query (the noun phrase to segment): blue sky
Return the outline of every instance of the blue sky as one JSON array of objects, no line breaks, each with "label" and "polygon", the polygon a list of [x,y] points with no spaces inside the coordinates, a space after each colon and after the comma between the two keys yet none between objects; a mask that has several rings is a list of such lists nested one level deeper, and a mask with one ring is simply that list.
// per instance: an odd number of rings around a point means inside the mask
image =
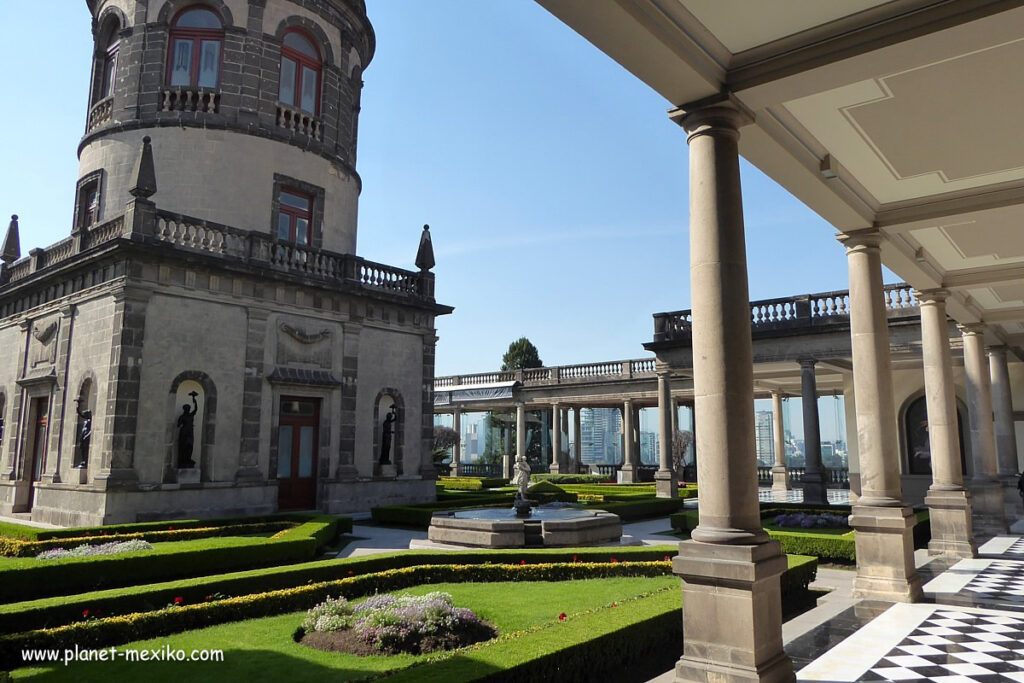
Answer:
[{"label": "blue sky", "polygon": [[[518,0],[366,0],[377,35],[377,56],[364,74],[358,167],[363,180],[358,253],[366,258],[411,268],[422,224],[430,223],[435,247],[438,301],[457,307],[453,315],[438,320],[437,375],[495,370],[509,341],[524,335],[533,340],[548,365],[646,356],[641,344],[652,336],[652,312],[689,308],[687,151],[684,133],[665,116],[671,105],[533,2]],[[5,74],[6,105],[1,110],[0,215],[21,214],[22,250],[50,244],[69,234],[77,169],[76,148],[84,127],[91,46],[89,19],[84,0],[63,0],[58,20],[48,24],[48,40],[59,49]],[[751,166],[742,165],[752,299],[847,288],[846,258],[830,226]],[[22,64],[41,49],[37,33],[13,30],[0,44],[1,63]],[[34,3],[1,2],[0,26],[28,26],[36,22]]]}]

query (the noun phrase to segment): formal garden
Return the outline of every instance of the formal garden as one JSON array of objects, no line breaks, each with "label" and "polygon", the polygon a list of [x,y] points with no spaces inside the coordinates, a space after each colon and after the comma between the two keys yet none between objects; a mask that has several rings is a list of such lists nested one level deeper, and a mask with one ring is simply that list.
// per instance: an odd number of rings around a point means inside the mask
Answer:
[{"label": "formal garden", "polygon": [[[664,544],[634,546],[403,551],[344,557],[336,556],[353,537],[350,518],[309,514],[223,520],[184,520],[77,529],[46,530],[0,523],[0,665],[14,680],[55,681],[130,680],[144,675],[153,681],[241,679],[260,680],[371,680],[382,677],[408,681],[533,680],[641,680],[669,669],[681,653],[680,581],[671,573],[678,540],[666,534]],[[810,590],[819,561],[839,567],[854,562],[853,531],[845,524],[849,507],[762,504],[763,524],[789,555],[789,568],[782,578],[784,610],[792,615],[814,604]],[[530,499],[612,511],[626,520],[661,519],[684,539],[697,522],[696,487],[681,487],[679,499],[657,499],[651,484],[611,484],[583,476],[535,475],[529,489]],[[516,491],[501,479],[450,477],[439,480],[437,503],[375,508],[371,525],[424,529],[435,511],[510,506]],[[56,662],[25,662],[26,652],[55,652]],[[219,651],[223,661],[178,661],[211,650]],[[81,661],[104,651],[117,652],[113,661]],[[151,661],[126,661],[130,653],[149,652]],[[919,524],[921,542],[926,542],[927,524]]]}]

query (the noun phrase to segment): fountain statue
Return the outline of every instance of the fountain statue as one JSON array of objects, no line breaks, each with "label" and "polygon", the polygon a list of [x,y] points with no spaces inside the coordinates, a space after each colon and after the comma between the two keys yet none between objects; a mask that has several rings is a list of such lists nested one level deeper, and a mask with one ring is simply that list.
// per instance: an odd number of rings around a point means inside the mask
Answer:
[{"label": "fountain statue", "polygon": [[514,465],[514,475],[511,483],[519,488],[515,496],[513,506],[518,517],[530,517],[530,504],[527,495],[531,474],[531,468],[524,455],[518,455]]}]

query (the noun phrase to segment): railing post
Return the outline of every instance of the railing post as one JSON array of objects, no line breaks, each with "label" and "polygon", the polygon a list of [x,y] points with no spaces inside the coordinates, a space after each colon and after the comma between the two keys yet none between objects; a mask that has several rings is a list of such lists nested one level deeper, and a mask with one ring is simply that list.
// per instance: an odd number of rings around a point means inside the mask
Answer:
[{"label": "railing post", "polygon": [[667,336],[666,331],[667,321],[669,316],[665,314],[654,314],[654,332],[653,341],[658,342],[665,341]]},{"label": "railing post", "polygon": [[549,369],[549,379],[557,382],[560,381],[561,375],[561,367],[554,367]]},{"label": "railing post", "polygon": [[632,378],[632,366],[631,361],[623,361],[621,364],[621,369],[620,373],[623,377],[628,378]]},{"label": "railing post", "polygon": [[31,260],[31,271],[36,272],[45,266],[45,262],[46,250],[42,248],[34,248],[29,251],[29,255]]},{"label": "railing post", "polygon": [[811,318],[810,295],[803,295],[801,296],[794,297],[795,307],[795,319],[809,323]]}]

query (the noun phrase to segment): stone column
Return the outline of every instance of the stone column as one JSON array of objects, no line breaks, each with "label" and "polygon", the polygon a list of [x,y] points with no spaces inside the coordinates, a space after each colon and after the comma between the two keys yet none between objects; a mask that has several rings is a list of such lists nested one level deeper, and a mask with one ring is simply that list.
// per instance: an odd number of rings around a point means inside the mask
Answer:
[{"label": "stone column", "polygon": [[461,470],[462,466],[461,459],[461,438],[462,434],[461,423],[461,408],[455,407],[453,414],[453,429],[457,435],[453,447],[453,452],[451,470],[452,476],[461,476]]},{"label": "stone column", "polygon": [[854,585],[854,596],[858,598],[897,601],[917,601],[921,596],[921,582],[914,566],[912,529],[916,521],[911,508],[903,503],[902,498],[887,316],[882,281],[880,252],[881,234],[876,228],[838,236],[847,251],[850,280],[850,323],[860,469],[861,496],[853,507],[849,523],[856,531],[857,576]]},{"label": "stone column", "polygon": [[[526,436],[527,432],[526,423],[526,411],[523,403],[517,403],[516,408],[516,461],[521,457],[526,459]],[[511,469],[507,475],[511,477]]]},{"label": "stone column", "polygon": [[575,466],[575,473],[584,473],[582,458],[581,416],[581,410],[578,406],[573,408],[573,426],[574,432],[573,455]]},{"label": "stone column", "polygon": [[626,399],[622,410],[623,418],[623,464],[620,471],[622,483],[633,483],[637,481],[637,465],[638,455],[636,451],[636,442],[634,432],[635,411],[632,399]]},{"label": "stone column", "polygon": [[803,359],[799,361],[801,368],[801,397],[804,432],[805,471],[803,479],[803,499],[805,503],[827,504],[827,479],[821,460],[820,433],[819,414],[817,400],[816,380],[814,367],[817,361],[813,359]]},{"label": "stone column", "polygon": [[998,474],[1003,486],[1004,498],[1007,520],[1015,519],[1022,513],[1021,500],[1016,487],[1019,464],[1014,421],[1011,388],[1007,360],[1007,348],[1003,346],[995,346],[988,349],[992,398],[994,413],[994,425]]},{"label": "stone column", "polygon": [[773,431],[774,453],[774,465],[772,469],[773,491],[785,495],[790,488],[785,458],[785,438],[784,434],[782,393],[775,391],[772,395],[773,405]]},{"label": "stone column", "polygon": [[566,407],[561,410],[561,418],[560,429],[563,437],[562,450],[559,454],[559,461],[562,473],[575,473],[574,465],[569,461],[568,445],[569,433],[569,407]]},{"label": "stone column", "polygon": [[690,237],[695,421],[699,426],[698,485],[700,489],[700,520],[689,541],[682,542],[672,570],[683,579],[684,652],[676,667],[676,681],[762,681],[793,680],[792,664],[782,648],[779,576],[788,566],[777,542],[771,541],[761,527],[754,433],[751,325],[738,153],[739,127],[752,119],[725,103],[721,106],[674,110],[670,115],[687,130],[690,159]]},{"label": "stone column", "polygon": [[667,370],[658,373],[659,423],[659,468],[655,475],[657,497],[666,498],[678,498],[678,481],[672,465],[672,443],[673,437],[671,412],[674,405],[671,395],[670,374]]},{"label": "stone column", "polygon": [[963,484],[958,424],[946,308],[947,291],[941,289],[915,292],[921,312],[922,349],[927,410],[929,444],[933,480],[925,499],[929,512],[931,531],[929,554],[944,554],[954,557],[976,557],[976,548],[973,536],[970,497]]},{"label": "stone column", "polygon": [[679,429],[678,413],[679,407],[679,403],[677,399],[671,397],[671,411],[670,415],[671,421],[671,425],[670,432],[673,436]]},{"label": "stone column", "polygon": [[562,462],[561,415],[561,409],[558,403],[552,404],[552,458],[551,465],[549,470],[551,474],[565,473],[564,463]]},{"label": "stone column", "polygon": [[973,465],[973,474],[969,486],[972,497],[973,514],[975,531],[981,535],[996,535],[1007,531],[1002,490],[997,475],[997,466],[989,367],[984,348],[984,325],[980,324],[961,325],[968,402],[970,442]]}]

